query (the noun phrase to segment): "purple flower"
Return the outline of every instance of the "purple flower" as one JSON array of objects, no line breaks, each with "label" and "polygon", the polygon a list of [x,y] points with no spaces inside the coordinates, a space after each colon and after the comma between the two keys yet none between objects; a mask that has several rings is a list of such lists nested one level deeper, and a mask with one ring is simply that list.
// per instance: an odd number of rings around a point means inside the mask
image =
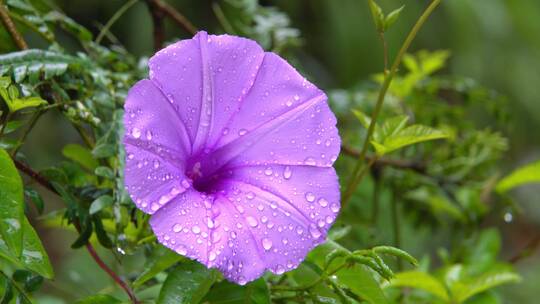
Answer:
[{"label": "purple flower", "polygon": [[150,72],[149,79],[141,80],[130,89],[125,105],[125,146],[127,154],[125,176],[127,189],[138,208],[151,215],[150,224],[159,242],[181,254],[222,271],[227,279],[243,284],[261,276],[265,270],[281,274],[298,266],[310,249],[323,241],[340,208],[338,177],[332,166],[339,153],[340,143],[335,116],[328,107],[326,95],[303,77],[278,55],[264,51],[252,40],[226,35],[214,36],[200,31],[193,39],[180,41],[156,53],[149,61]]}]

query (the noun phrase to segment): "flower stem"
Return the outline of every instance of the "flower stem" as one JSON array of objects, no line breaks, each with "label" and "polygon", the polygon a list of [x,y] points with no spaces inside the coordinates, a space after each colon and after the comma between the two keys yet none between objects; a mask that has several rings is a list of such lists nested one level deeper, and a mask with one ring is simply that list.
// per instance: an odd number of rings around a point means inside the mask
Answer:
[{"label": "flower stem", "polygon": [[352,196],[356,187],[359,183],[364,175],[360,171],[362,168],[369,145],[372,136],[375,128],[377,118],[381,110],[386,94],[395,75],[401,63],[403,57],[421,28],[427,19],[438,5],[440,4],[441,0],[433,0],[420,17],[415,24],[406,38],[399,51],[388,73],[384,73],[384,80],[378,95],[376,105],[371,117],[371,121],[359,156],[357,162],[344,193],[342,201],[342,205],[345,206]]},{"label": "flower stem", "polygon": [[24,39],[17,30],[15,26],[15,25],[10,17],[7,9],[4,4],[4,0],[0,0],[0,17],[5,27],[13,39],[19,49],[23,50],[28,49],[28,45]]}]

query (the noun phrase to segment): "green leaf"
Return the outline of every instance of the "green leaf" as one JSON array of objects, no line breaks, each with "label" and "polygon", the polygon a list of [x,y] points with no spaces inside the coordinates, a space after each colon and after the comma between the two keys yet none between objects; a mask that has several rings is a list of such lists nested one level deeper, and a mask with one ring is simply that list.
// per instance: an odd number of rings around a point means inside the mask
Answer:
[{"label": "green leaf", "polygon": [[94,295],[80,300],[76,300],[75,304],[118,304],[123,302],[109,295]]},{"label": "green leaf", "polygon": [[384,22],[385,20],[383,12],[379,5],[373,0],[368,0],[368,2],[370,9],[376,28],[378,32],[384,32]]},{"label": "green leaf", "polygon": [[112,169],[108,167],[102,166],[98,167],[94,170],[94,173],[98,176],[104,177],[111,180],[115,178],[114,173]]},{"label": "green leaf", "polygon": [[443,284],[438,280],[434,277],[427,273],[418,271],[407,271],[405,272],[397,273],[388,283],[384,283],[382,287],[407,287],[411,288],[420,289],[430,293],[445,301],[449,301],[449,296]]},{"label": "green leaf", "polygon": [[540,183],[540,161],[537,161],[526,165],[515,170],[510,174],[505,177],[497,183],[496,187],[496,191],[500,193],[504,193],[516,187],[527,184],[532,183]]},{"label": "green leaf", "polygon": [[457,303],[462,303],[466,300],[475,295],[500,285],[519,282],[522,278],[514,272],[505,270],[501,270],[499,271],[491,271],[473,279],[468,279],[457,282],[451,287],[451,292]]},{"label": "green leaf", "polygon": [[162,246],[160,246],[152,251],[152,255],[147,260],[147,264],[144,270],[134,282],[133,285],[135,288],[140,286],[150,279],[154,277],[159,273],[165,270],[174,265],[178,262],[184,259],[182,256],[171,250]]},{"label": "green leaf", "polygon": [[99,165],[98,161],[94,159],[92,153],[86,148],[80,145],[76,144],[68,144],[62,149],[62,153],[65,157],[74,161],[78,163],[85,168],[93,172]]},{"label": "green leaf", "polygon": [[103,195],[94,200],[90,206],[89,210],[89,214],[95,214],[101,210],[107,207],[112,206],[113,202],[114,202],[112,197],[108,195]]},{"label": "green leaf", "polygon": [[355,294],[372,304],[382,304],[389,303],[378,283],[374,278],[372,273],[362,265],[354,265],[354,266],[340,270],[336,274],[338,282],[347,287]]},{"label": "green leaf", "polygon": [[416,143],[428,141],[437,139],[448,138],[449,134],[433,128],[421,125],[412,125],[396,132],[392,132],[389,136],[384,138],[383,142],[377,142],[373,141],[371,142],[374,146],[377,152],[377,154],[382,155]]},{"label": "green leaf", "polygon": [[23,81],[28,77],[30,78],[30,83],[37,83],[41,77],[46,80],[65,73],[70,65],[79,66],[87,64],[80,59],[59,52],[34,49],[0,55],[0,75],[7,75],[11,72],[16,83],[19,83]]},{"label": "green leaf", "polygon": [[26,121],[20,120],[16,120],[12,121],[9,121],[6,126],[4,130],[4,134],[8,134],[13,132],[20,128],[21,127],[26,124]]},{"label": "green leaf", "polygon": [[359,110],[352,110],[353,113],[360,122],[365,129],[368,129],[371,122],[371,118],[361,111]]},{"label": "green leaf", "polygon": [[216,279],[216,270],[209,269],[197,262],[193,261],[190,261],[177,266],[170,272],[161,289],[158,299],[157,304],[171,304],[194,303],[199,303],[206,294]]},{"label": "green leaf", "polygon": [[31,188],[24,188],[24,193],[29,200],[34,204],[38,212],[38,214],[42,214],[44,209],[44,202],[40,194],[35,190]]},{"label": "green leaf", "polygon": [[9,154],[4,150],[0,148],[0,232],[0,236],[5,242],[7,247],[14,256],[19,257],[22,251],[23,239],[24,202],[23,204],[23,187],[21,178]]},{"label": "green leaf", "polygon": [[239,285],[225,281],[215,284],[203,301],[216,304],[242,304],[246,303],[261,304],[270,304],[270,294],[268,288],[264,279],[259,279],[244,286]]},{"label": "green leaf", "polygon": [[394,10],[387,15],[384,21],[384,31],[386,31],[396,22],[399,17],[401,12],[404,8],[405,7],[404,5],[399,8]]},{"label": "green leaf", "polygon": [[30,97],[26,98],[16,98],[8,100],[5,100],[7,105],[11,113],[18,111],[22,109],[33,107],[37,107],[41,105],[46,105],[47,101],[44,100],[39,97]]},{"label": "green leaf", "polygon": [[46,278],[51,279],[54,275],[53,270],[46,252],[44,249],[38,236],[34,229],[25,217],[23,217],[22,227],[23,235],[22,253],[18,256],[14,255],[6,246],[4,241],[0,236],[0,256],[6,259],[15,265],[32,271]]}]

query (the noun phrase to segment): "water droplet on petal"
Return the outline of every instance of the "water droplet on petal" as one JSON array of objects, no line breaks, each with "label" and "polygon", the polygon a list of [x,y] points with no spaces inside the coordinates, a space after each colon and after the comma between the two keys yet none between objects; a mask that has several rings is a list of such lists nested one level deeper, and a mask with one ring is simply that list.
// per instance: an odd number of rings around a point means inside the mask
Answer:
[{"label": "water droplet on petal", "polygon": [[157,169],[159,168],[160,164],[159,160],[154,160],[153,163],[154,168]]},{"label": "water droplet on petal", "polygon": [[321,237],[321,233],[318,228],[314,226],[310,226],[309,231],[311,235],[314,239],[319,239],[317,238]]},{"label": "water droplet on petal", "polygon": [[246,134],[247,132],[247,130],[245,129],[240,129],[238,133],[239,136],[242,136]]},{"label": "water droplet on petal", "polygon": [[262,245],[264,249],[268,251],[269,250],[271,249],[273,245],[271,240],[267,238],[264,238],[262,241]]},{"label": "water droplet on petal", "polygon": [[330,206],[331,210],[335,213],[339,212],[340,207],[339,206],[337,203],[335,203]]},{"label": "water droplet on petal", "polygon": [[281,265],[277,265],[276,270],[275,268],[275,273],[278,275],[280,275],[284,273],[285,271],[284,267]]},{"label": "water droplet on petal", "polygon": [[258,226],[258,222],[254,217],[250,216],[249,216],[247,217],[246,218],[246,222],[247,222],[249,226],[253,227],[257,227]]},{"label": "water droplet on petal", "polygon": [[318,203],[319,203],[321,207],[327,207],[328,205],[328,201],[326,199],[322,198],[321,197],[318,201]]},{"label": "water droplet on petal", "polygon": [[147,140],[151,140],[153,136],[151,131],[149,130],[146,131],[146,136]]},{"label": "water droplet on petal", "polygon": [[173,227],[173,231],[176,233],[180,232],[182,230],[182,226],[179,224],[175,224]]},{"label": "water droplet on petal", "polygon": [[191,229],[194,234],[199,234],[201,231],[200,227],[196,225],[191,228],[193,229]]},{"label": "water droplet on petal", "polygon": [[315,159],[311,157],[307,157],[304,161],[304,164],[307,165],[313,166],[317,164],[316,163]]},{"label": "water droplet on petal", "polygon": [[131,133],[133,137],[137,139],[140,138],[141,134],[141,130],[135,127],[135,128],[132,129],[132,133]]},{"label": "water droplet on petal", "polygon": [[186,248],[182,245],[178,245],[180,246],[176,247],[175,251],[180,254],[183,255],[185,255],[187,253]]},{"label": "water droplet on petal", "polygon": [[272,172],[272,168],[268,167],[269,168],[266,168],[264,172],[265,174],[265,175],[269,176],[272,175],[273,171]]},{"label": "water droplet on petal", "polygon": [[288,166],[286,166],[283,173],[283,177],[286,179],[290,179],[290,178],[292,175],[292,171],[290,167]]},{"label": "water droplet on petal", "polygon": [[315,195],[311,192],[306,192],[305,195],[306,200],[309,202],[313,202],[315,199]]},{"label": "water droplet on petal", "polygon": [[293,95],[295,96],[293,97],[295,101],[297,101],[301,98],[297,95]]}]

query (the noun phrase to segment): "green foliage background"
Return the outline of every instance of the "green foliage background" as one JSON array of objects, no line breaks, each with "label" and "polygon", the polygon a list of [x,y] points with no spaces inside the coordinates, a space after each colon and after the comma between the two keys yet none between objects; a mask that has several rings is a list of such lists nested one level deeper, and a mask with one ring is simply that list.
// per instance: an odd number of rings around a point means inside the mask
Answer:
[{"label": "green foliage background", "polygon": [[[540,2],[532,0],[443,0],[415,39],[389,89],[365,163],[377,157],[342,212],[328,242],[314,250],[299,268],[282,276],[267,275],[244,288],[222,280],[220,274],[185,259],[157,245],[146,223],[148,218],[134,208],[122,186],[122,149],[118,143],[123,98],[130,85],[146,75],[145,60],[154,53],[153,23],[146,1],[136,1],[111,27],[100,44],[93,42],[108,21],[128,0],[6,0],[7,7],[19,31],[33,50],[20,52],[4,27],[0,28],[0,102],[2,134],[0,144],[0,303],[122,303],[130,300],[83,248],[89,241],[108,265],[128,283],[139,299],[151,303],[457,303],[536,303],[540,272],[540,223],[539,194],[540,158],[540,106],[537,85],[540,81]],[[361,148],[383,77],[384,53],[367,0],[169,1],[172,6],[185,15],[194,25],[211,33],[228,33],[255,38],[263,47],[280,53],[313,82],[326,91],[339,121],[340,133],[346,146],[336,165],[344,189]],[[430,1],[404,0],[378,0],[385,13],[406,5],[385,35],[391,62],[411,28]],[[48,180],[52,193],[15,168],[7,152]],[[192,36],[168,18],[164,22],[166,43]]]}]

